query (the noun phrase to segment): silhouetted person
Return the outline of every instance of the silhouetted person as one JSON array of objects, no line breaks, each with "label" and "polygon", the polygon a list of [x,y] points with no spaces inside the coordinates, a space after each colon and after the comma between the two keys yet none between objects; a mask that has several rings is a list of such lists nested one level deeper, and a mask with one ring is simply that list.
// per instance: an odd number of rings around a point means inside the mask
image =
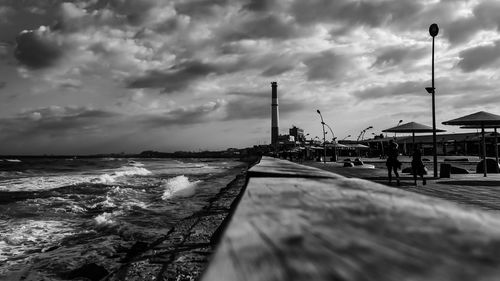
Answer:
[{"label": "silhouetted person", "polygon": [[397,183],[397,185],[400,185],[399,175],[397,170],[401,167],[401,163],[397,158],[399,154],[398,149],[398,144],[396,143],[392,140],[389,141],[389,146],[387,152],[387,157],[386,164],[388,171],[389,184],[393,183],[392,182],[392,171],[393,171],[396,177]]},{"label": "silhouetted person", "polygon": [[411,164],[414,181],[414,184],[417,185],[417,175],[419,175],[423,181],[423,185],[426,185],[426,180],[424,177],[425,171],[425,167],[421,158],[422,155],[420,149],[416,148],[415,148],[412,156],[412,160]]}]

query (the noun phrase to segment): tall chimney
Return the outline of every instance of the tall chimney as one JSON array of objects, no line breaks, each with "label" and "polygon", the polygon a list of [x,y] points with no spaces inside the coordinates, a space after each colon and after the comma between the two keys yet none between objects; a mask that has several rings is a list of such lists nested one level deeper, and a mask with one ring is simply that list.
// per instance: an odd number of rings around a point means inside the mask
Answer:
[{"label": "tall chimney", "polygon": [[272,92],[272,102],[271,107],[272,111],[271,130],[271,144],[275,146],[276,147],[278,142],[279,126],[279,114],[278,105],[277,86],[277,82],[271,82]]}]

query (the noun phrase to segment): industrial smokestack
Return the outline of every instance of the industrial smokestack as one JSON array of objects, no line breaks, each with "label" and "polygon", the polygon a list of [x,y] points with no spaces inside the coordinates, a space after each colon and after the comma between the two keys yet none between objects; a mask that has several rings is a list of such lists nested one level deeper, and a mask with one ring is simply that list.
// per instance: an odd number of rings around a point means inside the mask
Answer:
[{"label": "industrial smokestack", "polygon": [[271,82],[272,92],[272,102],[271,107],[272,111],[271,130],[271,144],[275,146],[276,147],[278,142],[279,126],[279,114],[278,105],[277,86],[277,82]]}]

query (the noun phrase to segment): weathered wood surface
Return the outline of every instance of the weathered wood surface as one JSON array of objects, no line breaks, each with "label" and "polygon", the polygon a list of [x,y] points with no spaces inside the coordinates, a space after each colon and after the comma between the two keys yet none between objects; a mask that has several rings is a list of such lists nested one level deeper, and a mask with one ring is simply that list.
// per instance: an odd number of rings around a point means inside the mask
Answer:
[{"label": "weathered wood surface", "polygon": [[263,157],[258,165],[256,165],[250,169],[249,168],[248,175],[250,177],[290,177],[313,178],[335,178],[340,176],[335,174],[311,167],[309,167],[295,163],[274,158],[267,157]]},{"label": "weathered wood surface", "polygon": [[[469,208],[442,200],[391,188],[363,180],[339,177],[334,178],[266,177],[250,178],[244,195],[202,280],[207,281],[236,280],[396,280],[454,280],[500,280],[500,219],[491,213]],[[264,159],[266,164],[281,161]]]}]

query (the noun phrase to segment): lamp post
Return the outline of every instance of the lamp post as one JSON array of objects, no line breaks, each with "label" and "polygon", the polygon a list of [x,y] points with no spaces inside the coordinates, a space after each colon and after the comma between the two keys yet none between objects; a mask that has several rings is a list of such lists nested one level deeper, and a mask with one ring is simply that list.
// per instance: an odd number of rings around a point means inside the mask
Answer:
[{"label": "lamp post", "polygon": [[362,140],[364,140],[364,136],[367,130],[371,129],[374,127],[370,126],[363,131]]},{"label": "lamp post", "polygon": [[341,140],[344,140],[348,138],[352,136],[350,135],[348,135]]},{"label": "lamp post", "polygon": [[[333,131],[329,125],[323,122],[329,129],[332,135],[332,144],[333,146],[336,139],[337,139],[334,135]],[[335,161],[337,160],[337,156],[336,147],[333,147],[332,150],[333,152],[331,161]]]},{"label": "lamp post", "polygon": [[435,95],[434,72],[434,53],[435,37],[438,35],[439,29],[437,24],[434,23],[430,25],[429,30],[429,34],[431,35],[432,39],[432,86],[430,87],[426,87],[427,92],[431,94],[432,96],[432,112],[433,134],[433,160],[434,172],[434,176],[436,179],[438,174],[437,169],[437,155],[436,132],[435,109]]},{"label": "lamp post", "polygon": [[323,161],[326,165],[326,149],[325,134],[326,136],[325,129],[325,124],[323,120],[323,118],[319,109],[318,108],[317,113],[320,115],[322,127],[323,133],[323,148],[324,154]]},{"label": "lamp post", "polygon": [[362,141],[364,139],[364,135],[366,132],[368,130],[374,128],[371,126],[368,127],[362,130],[358,136],[357,141],[361,140],[360,139],[360,137]]},{"label": "lamp post", "polygon": [[325,126],[327,126],[330,131],[332,135],[332,140],[333,142],[336,138],[334,136],[333,130],[331,128],[328,124],[323,122]]},{"label": "lamp post", "polygon": [[[399,121],[396,127],[398,127],[403,121],[404,120],[399,120]],[[394,132],[394,137],[396,137],[396,134],[398,133]]]}]

